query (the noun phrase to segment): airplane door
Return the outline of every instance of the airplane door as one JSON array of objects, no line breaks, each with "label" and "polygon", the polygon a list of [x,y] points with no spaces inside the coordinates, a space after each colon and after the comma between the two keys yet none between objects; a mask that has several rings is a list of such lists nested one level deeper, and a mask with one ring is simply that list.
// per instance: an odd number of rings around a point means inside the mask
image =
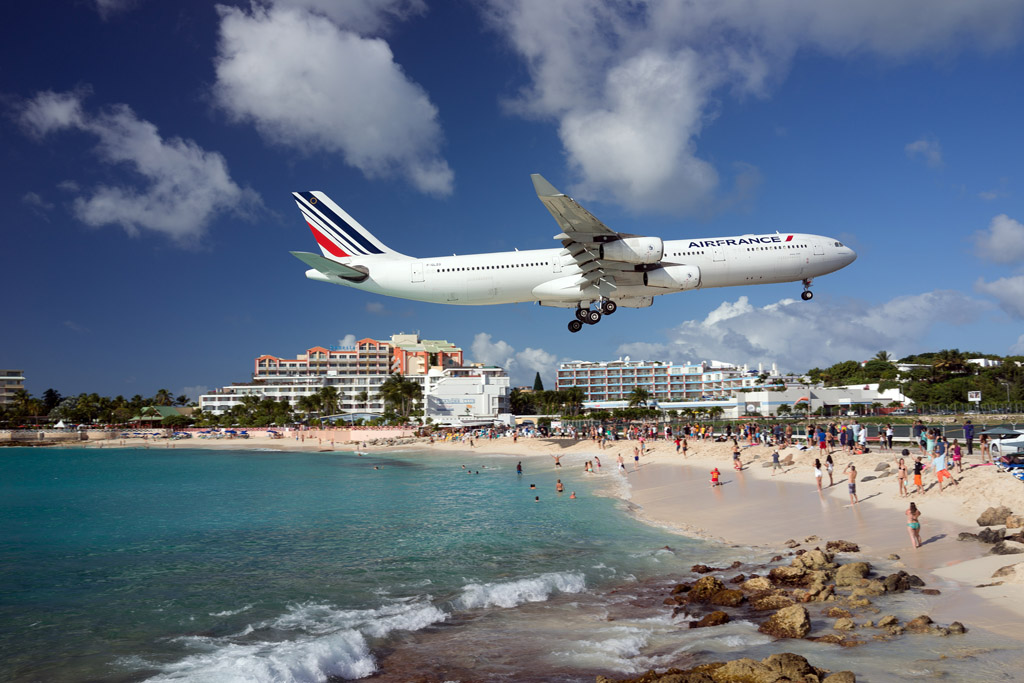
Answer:
[{"label": "airplane door", "polygon": [[411,265],[411,282],[416,283],[424,281],[424,277],[423,264],[418,261],[414,261]]},{"label": "airplane door", "polygon": [[723,248],[719,246],[712,247],[713,257],[713,261],[718,262],[725,260],[724,252]]},{"label": "airplane door", "polygon": [[557,255],[552,258],[553,272],[556,273],[560,273],[562,269],[561,266],[561,259],[560,255]]},{"label": "airplane door", "polygon": [[813,254],[816,256],[824,256],[824,251],[822,245],[819,243],[815,243],[813,249]]}]

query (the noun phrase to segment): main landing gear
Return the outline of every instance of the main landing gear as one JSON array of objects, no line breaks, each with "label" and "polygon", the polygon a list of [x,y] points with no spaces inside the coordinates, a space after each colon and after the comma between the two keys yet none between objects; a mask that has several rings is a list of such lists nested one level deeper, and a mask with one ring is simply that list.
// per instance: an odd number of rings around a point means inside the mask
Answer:
[{"label": "main landing gear", "polygon": [[811,278],[807,278],[802,280],[802,284],[804,285],[804,290],[801,295],[801,297],[804,301],[808,301],[813,298],[813,294],[810,290],[812,280]]},{"label": "main landing gear", "polygon": [[584,323],[592,325],[597,324],[601,320],[603,315],[611,315],[617,310],[617,306],[615,302],[610,300],[602,300],[599,305],[599,310],[594,310],[587,308],[578,307],[575,312],[576,319],[569,322],[568,327],[569,331],[573,333],[579,332],[582,328]]}]

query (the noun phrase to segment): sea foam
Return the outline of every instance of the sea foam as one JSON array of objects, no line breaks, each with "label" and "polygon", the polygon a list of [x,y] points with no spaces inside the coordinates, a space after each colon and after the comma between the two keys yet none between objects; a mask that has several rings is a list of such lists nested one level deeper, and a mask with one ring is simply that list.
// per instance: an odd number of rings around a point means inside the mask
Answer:
[{"label": "sea foam", "polygon": [[578,572],[543,573],[539,576],[512,581],[465,585],[462,594],[452,602],[458,609],[470,609],[496,606],[509,608],[528,602],[546,601],[553,592],[572,593],[579,593],[585,590],[585,576]]}]

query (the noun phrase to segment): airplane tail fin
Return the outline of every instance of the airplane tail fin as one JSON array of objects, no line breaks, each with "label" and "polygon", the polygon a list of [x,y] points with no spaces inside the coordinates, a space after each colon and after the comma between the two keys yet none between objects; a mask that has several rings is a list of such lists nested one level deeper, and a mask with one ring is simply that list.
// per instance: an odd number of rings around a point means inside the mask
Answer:
[{"label": "airplane tail fin", "polygon": [[400,255],[382,243],[321,191],[305,191],[293,192],[293,196],[325,257],[348,258],[370,255],[391,254]]}]

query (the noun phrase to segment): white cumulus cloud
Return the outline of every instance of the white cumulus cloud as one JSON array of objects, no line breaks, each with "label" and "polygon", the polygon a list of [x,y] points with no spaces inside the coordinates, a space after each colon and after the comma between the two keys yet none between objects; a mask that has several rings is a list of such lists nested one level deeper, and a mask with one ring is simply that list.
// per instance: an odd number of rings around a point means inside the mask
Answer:
[{"label": "white cumulus cloud", "polygon": [[794,55],[801,50],[813,50],[840,58],[865,54],[900,60],[931,54],[944,58],[960,48],[990,50],[1012,45],[1019,39],[1024,5],[1008,0],[992,4],[964,3],[952,0],[864,0],[853,3],[788,0],[780,2],[693,0],[686,2],[622,2],[618,0],[525,0],[513,3],[489,0],[485,12],[487,20],[526,64],[529,80],[508,104],[511,110],[524,116],[555,122],[580,196],[607,198],[633,208],[678,211],[705,209],[742,190],[737,177],[723,181],[720,171],[699,152],[699,136],[731,98],[765,96],[784,78]]},{"label": "white cumulus cloud", "polygon": [[1024,224],[1011,218],[1005,214],[1001,214],[994,217],[986,230],[977,231],[973,236],[977,255],[982,258],[996,263],[1017,264],[1024,262]]},{"label": "white cumulus cloud", "polygon": [[939,168],[943,166],[943,161],[941,144],[938,141],[926,139],[920,139],[905,145],[904,150],[909,158],[923,160],[926,165],[932,168]]},{"label": "white cumulus cloud", "polygon": [[980,279],[975,284],[975,290],[994,298],[1005,312],[1015,318],[1024,319],[1024,274],[1012,277],[1000,278],[990,282]]},{"label": "white cumulus cloud", "polygon": [[[442,135],[437,109],[423,89],[405,74],[385,40],[377,37],[366,37],[321,15],[354,22],[356,27],[379,29],[380,16],[400,17],[418,7],[419,2],[342,3],[293,0],[268,6],[254,4],[248,10],[220,5],[221,23],[213,94],[217,103],[235,121],[253,124],[267,140],[308,153],[340,153],[346,162],[370,177],[403,177],[423,193],[444,196],[453,191],[454,174],[440,153]],[[377,15],[378,25],[368,19]]]},{"label": "white cumulus cloud", "polygon": [[644,341],[621,345],[616,353],[638,359],[685,361],[720,360],[742,364],[777,363],[781,371],[802,372],[816,366],[827,367],[838,359],[867,359],[883,348],[898,356],[919,350],[922,341],[936,322],[935,310],[943,311],[941,325],[965,325],[973,320],[988,305],[956,291],[935,291],[922,294],[898,297],[880,304],[852,300],[843,302],[825,317],[819,306],[792,299],[785,299],[761,307],[753,306],[745,295],[732,302],[724,302],[703,319],[686,321],[668,331],[667,341]]},{"label": "white cumulus cloud", "polygon": [[260,199],[250,190],[241,188],[231,179],[224,156],[205,150],[193,141],[180,138],[163,138],[154,124],[139,118],[128,105],[118,104],[96,114],[85,113],[81,93],[60,93],[45,91],[19,106],[19,121],[29,134],[40,139],[60,131],[73,130],[89,134],[98,139],[94,154],[108,166],[130,169],[136,179],[130,183],[97,186],[89,193],[76,197],[73,202],[74,212],[78,219],[92,226],[111,224],[121,225],[130,235],[145,230],[161,233],[180,242],[191,242],[201,236],[214,216],[225,211],[240,211],[244,205],[259,205]]},{"label": "white cumulus cloud", "polygon": [[478,333],[474,338],[471,347],[472,358],[476,362],[504,368],[510,375],[512,386],[532,385],[536,373],[540,372],[547,386],[553,388],[554,366],[557,359],[555,355],[543,350],[528,347],[518,353],[515,348],[503,340],[494,341],[489,333]]}]

